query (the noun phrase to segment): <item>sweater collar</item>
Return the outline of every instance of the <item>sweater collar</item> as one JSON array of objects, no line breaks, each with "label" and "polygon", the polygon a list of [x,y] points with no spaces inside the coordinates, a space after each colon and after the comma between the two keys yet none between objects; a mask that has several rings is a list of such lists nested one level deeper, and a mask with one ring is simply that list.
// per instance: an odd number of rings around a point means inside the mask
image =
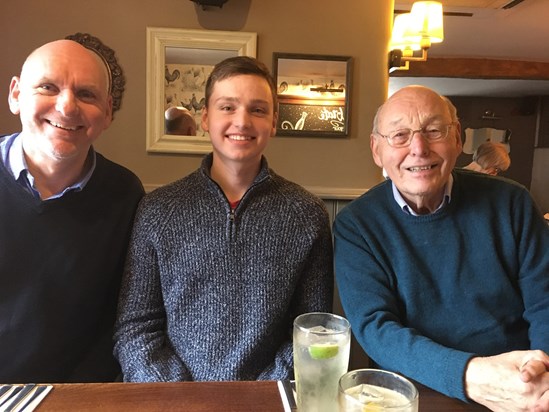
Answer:
[{"label": "sweater collar", "polygon": [[[413,216],[419,216],[408,204],[402,196],[398,190],[395,184],[391,181],[393,195],[395,200],[403,211],[403,212]],[[451,195],[454,179],[452,174],[450,174],[449,179],[445,187],[444,192],[443,198],[440,204],[437,208],[433,213],[437,212],[445,205],[450,203],[451,199]]]},{"label": "sweater collar", "polygon": [[[272,172],[269,168],[268,163],[266,157],[262,155],[261,159],[261,163],[260,170],[258,174],[255,178],[252,186],[270,177]],[[211,173],[210,173],[213,162],[213,153],[210,153],[204,157],[201,164],[201,170],[204,175],[211,179]]]}]

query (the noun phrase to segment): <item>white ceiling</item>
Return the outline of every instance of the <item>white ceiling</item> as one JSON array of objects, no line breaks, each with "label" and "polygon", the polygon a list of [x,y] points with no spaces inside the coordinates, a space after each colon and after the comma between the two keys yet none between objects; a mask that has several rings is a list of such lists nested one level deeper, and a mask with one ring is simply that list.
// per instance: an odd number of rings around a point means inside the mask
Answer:
[{"label": "white ceiling", "polygon": [[[429,57],[465,57],[544,62],[549,63],[549,0],[525,0],[508,9],[502,9],[512,0],[441,0],[445,13],[471,13],[472,17],[448,15],[444,15],[444,30],[445,38],[443,42],[432,46],[429,51]],[[424,84],[435,89],[441,93],[449,95],[491,95],[510,96],[540,94],[549,95],[549,81],[471,80],[459,80],[435,78],[425,78]],[[420,78],[392,77],[389,82],[390,94],[394,90],[409,84],[417,84]],[[395,0],[395,10],[409,10],[414,0]]]}]

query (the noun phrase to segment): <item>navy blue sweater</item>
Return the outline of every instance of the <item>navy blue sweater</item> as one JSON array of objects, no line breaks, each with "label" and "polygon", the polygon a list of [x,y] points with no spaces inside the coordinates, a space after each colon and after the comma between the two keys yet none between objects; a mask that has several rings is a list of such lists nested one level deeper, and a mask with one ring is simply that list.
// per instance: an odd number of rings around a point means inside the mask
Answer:
[{"label": "navy blue sweater", "polygon": [[549,353],[549,229],[524,188],[511,181],[455,169],[451,202],[435,214],[416,217],[403,212],[394,199],[390,181],[384,182],[354,201],[339,214],[334,225],[336,276],[342,303],[355,335],[369,356],[382,368],[399,372],[449,396],[466,399],[463,378],[467,362],[474,355],[493,355],[517,349],[542,349]]},{"label": "navy blue sweater", "polygon": [[143,192],[142,185],[133,173],[97,154],[96,169],[83,191],[69,193],[58,199],[43,201],[34,197],[19,185],[0,162],[0,289],[0,382],[78,382],[114,380],[120,370],[112,354],[112,331],[125,255],[135,210]]}]

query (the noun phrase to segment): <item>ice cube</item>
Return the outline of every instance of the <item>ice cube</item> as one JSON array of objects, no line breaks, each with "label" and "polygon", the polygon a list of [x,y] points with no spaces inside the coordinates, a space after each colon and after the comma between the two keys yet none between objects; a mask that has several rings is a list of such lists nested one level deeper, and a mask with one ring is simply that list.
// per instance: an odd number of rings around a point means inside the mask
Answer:
[{"label": "ice cube", "polygon": [[310,328],[309,327],[308,331],[314,333],[325,333],[329,330],[322,326],[315,326]]},{"label": "ice cube", "polygon": [[364,404],[369,403],[380,403],[384,401],[384,397],[383,393],[371,385],[362,384],[360,390],[358,398],[359,401]]}]

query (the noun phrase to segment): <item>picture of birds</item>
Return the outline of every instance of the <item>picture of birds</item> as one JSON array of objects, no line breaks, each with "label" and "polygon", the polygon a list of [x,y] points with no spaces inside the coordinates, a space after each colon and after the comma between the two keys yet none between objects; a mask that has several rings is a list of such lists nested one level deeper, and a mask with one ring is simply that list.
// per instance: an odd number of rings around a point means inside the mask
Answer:
[{"label": "picture of birds", "polygon": [[173,64],[165,64],[165,94],[164,111],[170,107],[183,107],[190,111],[194,117],[197,124],[197,136],[205,136],[208,134],[201,129],[201,114],[205,104],[205,95],[204,95],[206,80],[214,67],[210,65]]}]

